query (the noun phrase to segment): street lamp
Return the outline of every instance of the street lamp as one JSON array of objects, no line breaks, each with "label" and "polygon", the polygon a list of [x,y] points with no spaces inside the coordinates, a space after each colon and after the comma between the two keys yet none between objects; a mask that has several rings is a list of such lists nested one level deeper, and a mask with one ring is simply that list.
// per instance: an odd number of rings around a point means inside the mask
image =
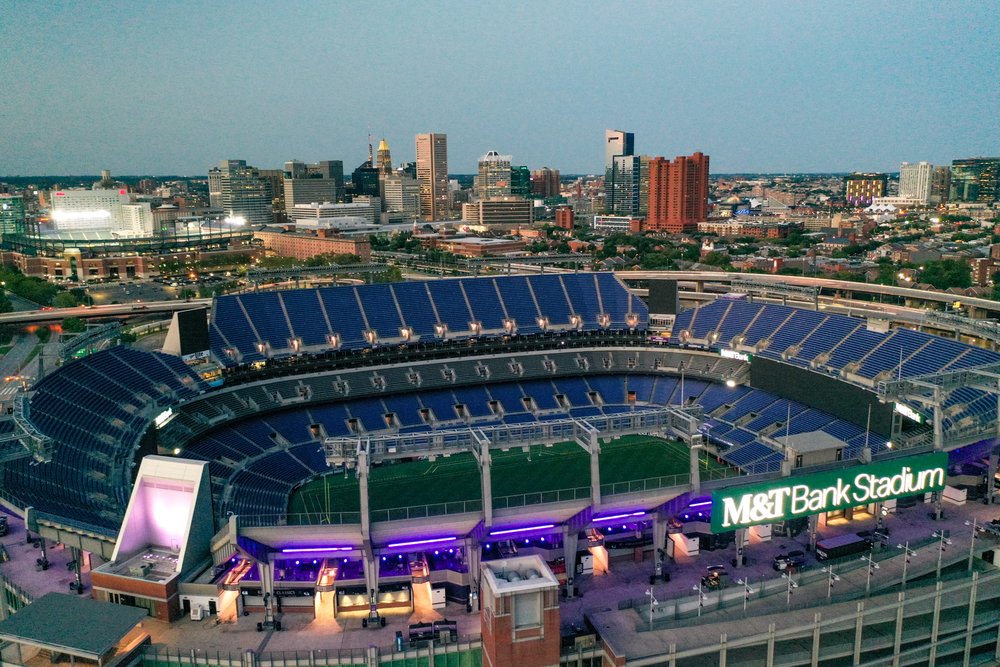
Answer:
[{"label": "street lamp", "polygon": [[867,562],[867,570],[865,594],[868,595],[870,591],[870,586],[871,578],[875,570],[880,569],[879,564],[875,562],[871,553],[861,556],[860,560]]},{"label": "street lamp", "polygon": [[744,586],[744,596],[743,611],[746,612],[748,603],[750,597],[753,593],[753,591],[749,584],[749,578],[745,579],[738,579],[736,582]]},{"label": "street lamp", "polygon": [[904,562],[902,574],[901,588],[905,590],[907,578],[908,565],[912,556],[916,555],[916,551],[909,548],[909,541],[907,541],[903,544],[898,544],[897,548],[904,551]]},{"label": "street lamp", "polygon": [[822,568],[822,572],[823,571],[828,573],[828,588],[827,599],[829,600],[831,597],[833,585],[835,581],[840,581],[840,577],[834,573],[833,567],[831,566]]},{"label": "street lamp", "polygon": [[700,581],[698,585],[694,586],[692,590],[696,591],[698,594],[698,617],[700,618],[702,614],[703,602],[706,598],[703,591],[703,588]]},{"label": "street lamp", "polygon": [[945,546],[953,544],[950,540],[946,531],[942,529],[934,532],[931,536],[934,538],[939,538],[939,550],[936,569],[936,578],[940,580],[941,573],[943,552],[945,552]]},{"label": "street lamp", "polygon": [[972,521],[965,521],[964,525],[972,527],[969,554],[968,558],[967,573],[972,571],[976,540],[977,538],[977,532],[982,532],[982,528],[977,525],[978,518],[974,517]]},{"label": "street lamp", "polygon": [[652,586],[644,592],[650,598],[649,609],[649,627],[652,631],[653,623],[653,616],[654,606],[659,604],[653,593]]},{"label": "street lamp", "polygon": [[786,606],[790,606],[790,601],[792,593],[792,590],[798,587],[798,584],[792,580],[791,574],[786,572],[782,574],[782,578],[786,579]]}]

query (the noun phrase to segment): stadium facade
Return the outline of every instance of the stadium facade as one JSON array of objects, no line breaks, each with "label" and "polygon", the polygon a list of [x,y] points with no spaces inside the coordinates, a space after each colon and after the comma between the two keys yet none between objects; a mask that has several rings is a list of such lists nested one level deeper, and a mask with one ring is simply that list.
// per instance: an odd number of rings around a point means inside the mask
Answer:
[{"label": "stadium facade", "polygon": [[[95,599],[141,607],[162,621],[235,605],[239,613],[260,614],[272,630],[278,614],[363,615],[367,623],[414,607],[415,584],[429,583],[436,596],[482,613],[483,636],[466,647],[485,664],[702,664],[745,649],[746,664],[776,664],[782,641],[809,644],[808,655],[789,664],[815,664],[854,627],[850,655],[877,665],[885,642],[861,631],[890,617],[915,638],[889,648],[915,665],[928,658],[917,645],[938,632],[943,611],[972,604],[962,642],[941,655],[993,655],[998,649],[994,570],[915,591],[911,606],[890,591],[860,608],[850,600],[829,611],[830,625],[780,609],[762,631],[742,627],[739,647],[713,636],[669,638],[671,620],[694,623],[704,604],[677,599],[669,619],[651,604],[649,635],[622,632],[619,621],[595,615],[587,632],[595,641],[559,647],[558,604],[588,572],[593,552],[647,561],[655,579],[669,559],[693,557],[716,539],[735,540],[741,558],[746,540],[769,540],[772,528],[797,516],[761,513],[730,531],[712,531],[708,520],[678,527],[677,517],[758,485],[808,484],[817,470],[865,473],[898,468],[908,478],[894,491],[890,473],[884,491],[841,504],[819,500],[805,512],[812,547],[829,519],[850,519],[854,511],[879,515],[918,492],[936,514],[953,487],[937,483],[947,465],[987,458],[987,499],[993,496],[998,402],[995,379],[1000,353],[908,329],[839,314],[726,296],[677,312],[651,296],[654,311],[610,273],[563,273],[317,288],[216,297],[207,320],[197,313],[171,339],[188,342],[183,356],[115,347],[59,367],[19,398],[7,429],[2,496],[35,533],[95,558],[92,581]],[[535,663],[510,648],[528,640],[541,642]],[[189,361],[221,367],[208,381]],[[393,660],[391,649],[364,664]]]}]

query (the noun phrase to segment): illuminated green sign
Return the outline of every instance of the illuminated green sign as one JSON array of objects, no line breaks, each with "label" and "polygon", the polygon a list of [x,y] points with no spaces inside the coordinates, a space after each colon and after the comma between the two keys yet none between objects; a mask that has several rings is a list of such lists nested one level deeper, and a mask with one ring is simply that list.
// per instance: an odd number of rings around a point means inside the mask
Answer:
[{"label": "illuminated green sign", "polygon": [[940,452],[879,462],[795,477],[784,478],[747,486],[715,490],[712,496],[712,531],[717,533],[754,525],[770,523],[878,502],[913,494],[940,491],[945,485],[948,457],[946,453]]}]

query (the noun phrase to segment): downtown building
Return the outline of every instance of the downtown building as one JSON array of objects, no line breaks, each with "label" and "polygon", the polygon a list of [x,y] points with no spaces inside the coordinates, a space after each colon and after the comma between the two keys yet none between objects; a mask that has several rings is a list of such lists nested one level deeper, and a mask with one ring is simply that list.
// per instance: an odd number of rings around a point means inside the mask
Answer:
[{"label": "downtown building", "polygon": [[433,221],[443,219],[449,210],[448,167],[447,156],[447,135],[438,133],[426,133],[416,135],[416,177],[420,191],[420,215],[424,220]]},{"label": "downtown building", "polygon": [[866,207],[871,205],[876,198],[881,198],[887,196],[887,188],[888,176],[883,173],[862,173],[856,172],[844,177],[845,199],[848,205],[856,207]]},{"label": "downtown building", "polygon": [[286,162],[284,166],[283,188],[286,213],[292,210],[296,205],[317,202],[327,202],[338,203],[344,201],[345,195],[343,164],[341,160],[330,160],[311,164],[295,161]]},{"label": "downtown building", "polygon": [[511,196],[511,165],[512,157],[508,155],[502,155],[495,151],[490,151],[479,159],[477,175],[474,180],[474,190],[477,200],[486,200]]},{"label": "downtown building", "polygon": [[931,202],[932,179],[934,168],[930,163],[923,161],[916,164],[903,162],[900,167],[899,188],[898,197],[902,199],[914,200],[925,205]]},{"label": "downtown building", "polygon": [[560,195],[560,170],[543,167],[542,169],[533,171],[531,175],[531,190],[532,194],[541,198],[545,198],[556,197]]},{"label": "downtown building", "polygon": [[951,170],[951,195],[950,200],[954,202],[977,203],[991,203],[1000,200],[1000,157],[992,158],[973,158],[953,160]]},{"label": "downtown building", "polygon": [[[273,202],[276,193],[275,182],[281,180],[280,170],[260,170],[249,165],[243,160],[222,160],[217,170],[209,171],[210,199],[214,180],[218,191],[213,207],[221,208],[228,218],[241,219],[246,224],[252,226],[266,225],[274,223]],[[278,171],[278,176],[273,175],[270,171]]]},{"label": "downtown building", "polygon": [[699,223],[707,219],[707,209],[709,170],[709,156],[696,152],[689,156],[678,156],[672,161],[657,156],[649,161],[649,190],[646,228],[651,231],[678,233],[696,230]]}]

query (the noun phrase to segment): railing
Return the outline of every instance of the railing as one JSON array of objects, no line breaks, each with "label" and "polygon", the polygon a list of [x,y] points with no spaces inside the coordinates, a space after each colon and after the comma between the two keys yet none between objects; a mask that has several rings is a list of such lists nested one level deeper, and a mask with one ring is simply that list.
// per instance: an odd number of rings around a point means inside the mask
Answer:
[{"label": "railing", "polygon": [[479,498],[461,501],[456,501],[377,510],[371,510],[369,514],[372,522],[389,521],[397,521],[431,517],[451,514],[474,513],[482,512],[482,502]]},{"label": "railing", "polygon": [[245,515],[238,515],[238,526],[247,528],[258,527],[332,525],[360,524],[360,512],[312,512],[310,513],[271,514]]},{"label": "railing", "polygon": [[658,489],[690,485],[691,477],[689,473],[678,474],[648,478],[637,480],[631,480],[600,485],[601,497],[649,491]]},{"label": "railing", "polygon": [[493,510],[514,508],[532,505],[583,500],[589,500],[591,496],[591,488],[589,486],[565,489],[493,497]]}]

